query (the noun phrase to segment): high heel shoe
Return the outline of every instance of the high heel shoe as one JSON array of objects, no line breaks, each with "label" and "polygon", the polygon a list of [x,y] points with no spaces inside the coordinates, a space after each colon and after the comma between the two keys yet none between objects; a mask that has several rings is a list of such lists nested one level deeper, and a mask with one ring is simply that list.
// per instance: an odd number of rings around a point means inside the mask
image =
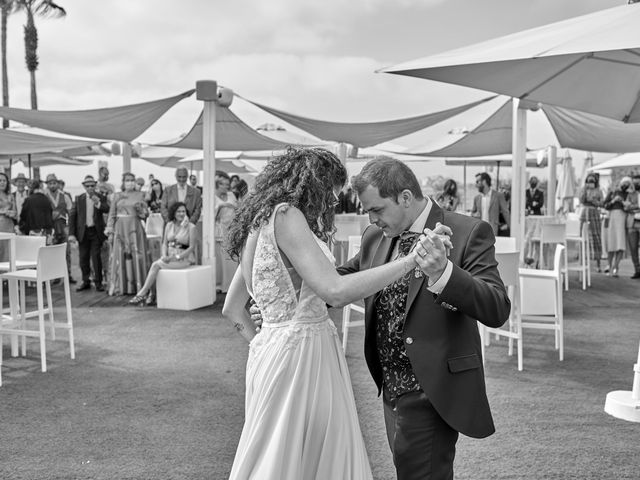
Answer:
[{"label": "high heel shoe", "polygon": [[145,297],[140,295],[136,295],[127,303],[130,305],[140,305],[144,303],[145,301]]},{"label": "high heel shoe", "polygon": [[613,268],[612,271],[612,277],[618,277],[618,270],[617,268]]},{"label": "high heel shoe", "polygon": [[156,304],[155,294],[151,293],[147,296],[145,303],[146,306],[155,306]]}]

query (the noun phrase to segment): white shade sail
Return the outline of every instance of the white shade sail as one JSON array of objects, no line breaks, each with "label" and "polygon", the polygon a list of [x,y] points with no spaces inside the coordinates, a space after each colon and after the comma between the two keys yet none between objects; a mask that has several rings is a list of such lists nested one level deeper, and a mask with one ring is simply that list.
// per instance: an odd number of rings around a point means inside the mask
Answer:
[{"label": "white shade sail", "polygon": [[510,154],[512,150],[512,100],[507,102],[473,130],[444,148],[430,151],[418,148],[409,150],[401,153],[425,156],[438,157],[474,157],[492,155]]},{"label": "white shade sail", "polygon": [[588,151],[610,153],[635,152],[640,151],[640,123],[634,123],[629,124],[621,121],[583,112],[558,107],[543,105],[542,109],[547,117],[557,137],[561,147],[578,149]]},{"label": "white shade sail", "polygon": [[106,139],[129,142],[138,137],[154,123],[170,108],[178,102],[192,95],[195,90],[190,90],[173,97],[131,105],[90,110],[68,111],[56,111],[30,110],[5,107],[0,107],[0,117],[55,132],[82,137]]},{"label": "white shade sail", "polygon": [[424,129],[448,119],[480,104],[491,100],[496,97],[490,97],[472,103],[437,112],[414,117],[379,122],[353,123],[334,122],[312,119],[292,114],[254,102],[249,102],[288,123],[323,140],[350,144],[358,148],[374,146]]},{"label": "white shade sail", "polygon": [[554,23],[382,69],[383,72],[412,76],[466,86],[551,105],[555,105],[604,116],[626,122],[640,122],[640,5],[632,4],[612,8]]},{"label": "white shade sail", "polygon": [[51,152],[59,152],[70,149],[81,149],[90,147],[98,144],[101,142],[76,139],[55,137],[26,133],[10,130],[3,130],[0,130],[0,155],[14,155],[38,153]]},{"label": "white shade sail", "polygon": [[[489,166],[512,167],[512,155],[508,155],[497,155],[478,157],[468,157],[446,158],[445,165],[456,166],[480,167]],[[547,164],[543,165],[538,164],[537,158],[532,156],[533,157],[527,157],[526,162],[528,168],[545,168]]]},{"label": "white shade sail", "polygon": [[589,168],[590,171],[597,171],[606,169],[619,168],[640,168],[640,153],[628,153],[618,156],[594,166]]},{"label": "white shade sail", "polygon": [[[279,141],[260,134],[240,119],[228,108],[215,104],[215,142],[216,150],[232,151],[251,150],[282,150],[290,144]],[[156,144],[160,146],[203,150],[203,117],[201,113],[190,131],[183,137],[178,140]]]}]

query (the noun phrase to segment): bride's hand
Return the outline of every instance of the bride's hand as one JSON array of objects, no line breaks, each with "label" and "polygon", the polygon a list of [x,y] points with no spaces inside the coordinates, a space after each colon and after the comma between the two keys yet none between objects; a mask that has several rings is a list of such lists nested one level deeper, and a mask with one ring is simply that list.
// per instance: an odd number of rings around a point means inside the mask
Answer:
[{"label": "bride's hand", "polygon": [[414,248],[415,255],[415,261],[419,268],[431,279],[437,280],[442,274],[447,266],[448,258],[452,245],[450,238],[452,232],[450,228],[439,223],[434,230],[426,229]]}]

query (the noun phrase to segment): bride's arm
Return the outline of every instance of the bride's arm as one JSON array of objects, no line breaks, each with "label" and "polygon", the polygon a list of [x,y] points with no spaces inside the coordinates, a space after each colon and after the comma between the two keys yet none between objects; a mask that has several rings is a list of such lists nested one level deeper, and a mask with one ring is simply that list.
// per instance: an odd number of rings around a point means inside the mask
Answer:
[{"label": "bride's arm", "polygon": [[404,274],[414,269],[417,265],[414,260],[414,253],[400,259],[375,268],[347,275],[338,275],[335,268],[327,258],[318,245],[301,211],[293,207],[277,212],[275,223],[276,239],[279,247],[287,257],[297,272],[316,294],[331,306],[340,307],[373,294]]},{"label": "bride's arm", "polygon": [[255,326],[248,313],[245,308],[245,306],[250,297],[247,290],[242,273],[240,265],[235,273],[226,296],[225,302],[222,309],[222,315],[232,322],[235,327],[239,332],[247,341],[251,341],[256,334]]}]

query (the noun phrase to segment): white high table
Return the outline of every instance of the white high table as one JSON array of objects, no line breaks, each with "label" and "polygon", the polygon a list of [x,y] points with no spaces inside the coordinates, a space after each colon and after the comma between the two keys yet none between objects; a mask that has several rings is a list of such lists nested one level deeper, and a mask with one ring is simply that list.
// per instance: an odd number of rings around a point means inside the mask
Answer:
[{"label": "white high table", "polygon": [[[9,244],[9,271],[16,271],[16,240],[18,237],[16,234],[7,232],[0,232],[0,240]],[[13,317],[9,315],[5,315],[4,307],[3,288],[3,281],[0,285],[0,316],[1,314],[0,322],[4,323],[6,321],[13,321]],[[18,356],[18,339],[17,335],[11,335],[11,353],[12,357]],[[0,348],[2,348],[1,344]]]}]

